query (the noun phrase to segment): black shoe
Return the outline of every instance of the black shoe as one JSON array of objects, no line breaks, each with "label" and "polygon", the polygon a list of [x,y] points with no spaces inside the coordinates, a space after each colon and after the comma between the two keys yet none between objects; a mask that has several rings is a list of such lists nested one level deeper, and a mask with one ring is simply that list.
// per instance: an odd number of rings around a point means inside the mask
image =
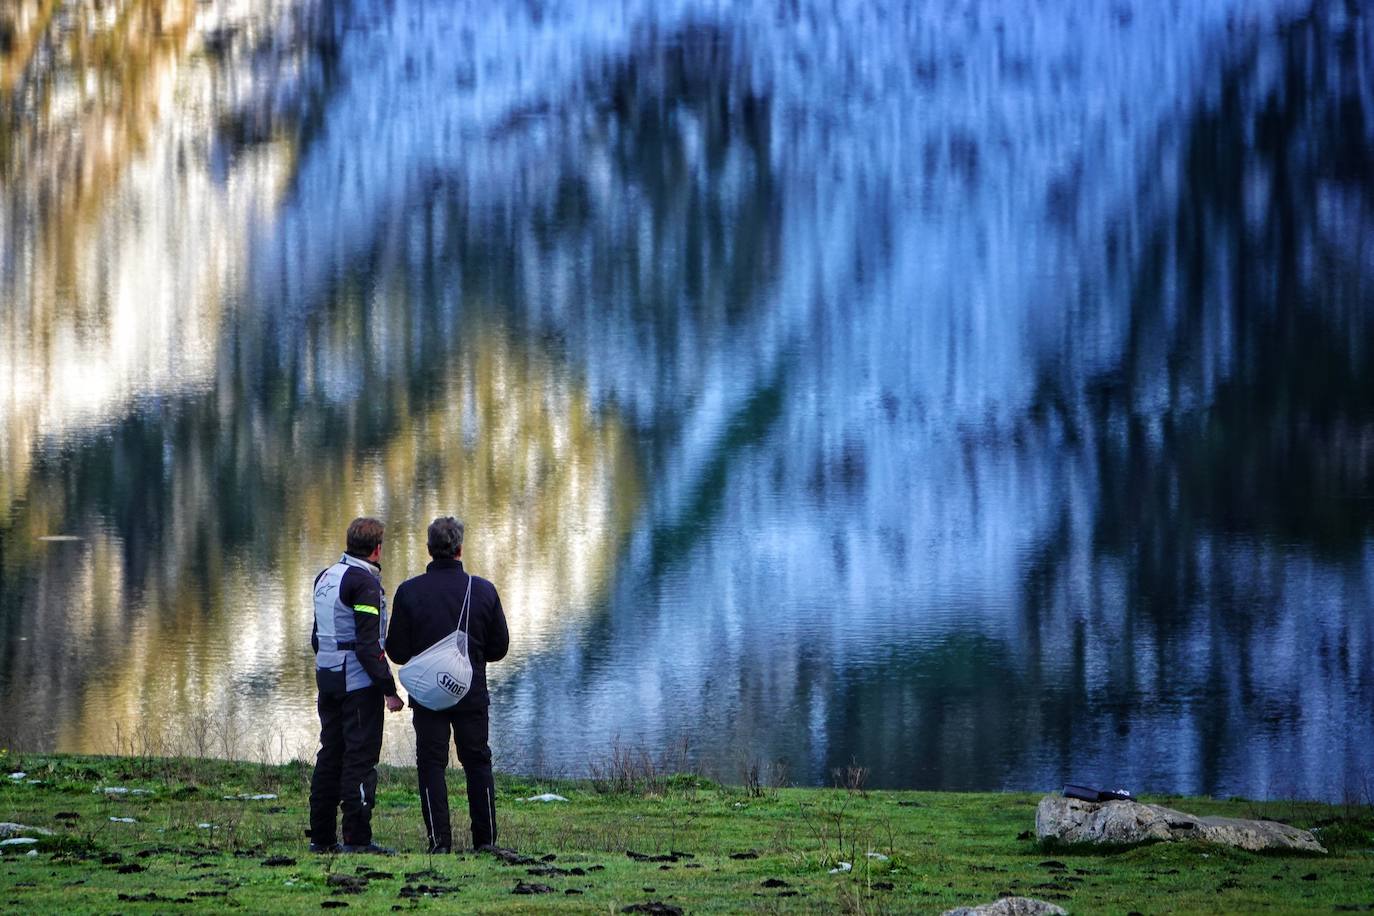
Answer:
[{"label": "black shoe", "polygon": [[433,855],[446,855],[451,853],[452,849],[450,844],[437,844],[429,847],[428,854]]},{"label": "black shoe", "polygon": [[343,848],[338,842],[327,844],[312,843],[309,844],[309,852],[319,854],[337,854],[343,852]]},{"label": "black shoe", "polygon": [[367,845],[355,844],[344,844],[341,849],[342,852],[348,854],[369,854],[384,855],[388,856],[395,855],[395,850],[372,843],[365,844]]}]

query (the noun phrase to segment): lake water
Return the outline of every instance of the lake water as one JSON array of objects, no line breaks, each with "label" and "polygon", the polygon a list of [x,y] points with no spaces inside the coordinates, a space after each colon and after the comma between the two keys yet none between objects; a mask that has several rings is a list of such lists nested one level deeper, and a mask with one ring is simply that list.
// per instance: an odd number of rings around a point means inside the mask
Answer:
[{"label": "lake water", "polygon": [[[584,774],[620,746],[737,781],[751,762],[809,784],[856,762],[875,785],[951,789],[1050,788],[1068,780],[1154,791],[1370,800],[1374,783],[1374,17],[1341,0],[823,2],[304,0],[13,0],[0,15],[0,744],[29,749],[192,752],[278,759],[314,754],[310,579],[338,556],[349,519],[371,513],[386,520],[385,587],[424,568],[424,526],[438,513],[466,518],[468,567],[498,584],[512,625],[512,655],[493,669],[495,756],[503,771]],[[386,759],[410,758],[408,715],[388,719]]]}]

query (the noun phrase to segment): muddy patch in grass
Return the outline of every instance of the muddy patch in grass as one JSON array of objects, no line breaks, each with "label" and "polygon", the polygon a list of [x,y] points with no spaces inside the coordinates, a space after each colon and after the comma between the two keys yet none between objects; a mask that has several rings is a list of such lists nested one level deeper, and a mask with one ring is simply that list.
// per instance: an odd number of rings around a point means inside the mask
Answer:
[{"label": "muddy patch in grass", "polygon": [[547,885],[535,883],[527,883],[523,881],[518,881],[511,893],[519,895],[530,895],[550,893],[554,893],[555,889]]}]

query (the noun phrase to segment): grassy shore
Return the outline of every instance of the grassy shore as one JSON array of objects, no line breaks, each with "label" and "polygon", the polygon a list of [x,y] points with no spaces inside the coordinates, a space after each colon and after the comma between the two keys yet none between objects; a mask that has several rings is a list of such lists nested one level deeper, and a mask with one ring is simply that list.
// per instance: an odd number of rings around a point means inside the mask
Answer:
[{"label": "grassy shore", "polygon": [[[535,862],[509,865],[486,855],[425,856],[411,768],[382,768],[374,828],[379,841],[399,848],[397,857],[311,856],[304,837],[310,767],[180,759],[0,755],[0,820],[52,830],[35,844],[5,846],[0,857],[0,908],[15,912],[128,913],[235,909],[250,912],[350,911],[613,912],[656,902],[691,912],[935,912],[1012,893],[1046,899],[1079,913],[1282,912],[1374,909],[1374,815],[1367,806],[1172,798],[1150,799],[1197,813],[1270,818],[1318,829],[1330,856],[1273,856],[1195,845],[1157,845],[1110,853],[1044,849],[1030,837],[1038,795],[724,787],[695,776],[573,782],[500,777],[498,795],[500,840]],[[451,781],[457,837],[466,828],[460,770]],[[523,801],[544,791],[564,795],[567,802]],[[519,885],[548,888],[536,894],[516,893]]]}]

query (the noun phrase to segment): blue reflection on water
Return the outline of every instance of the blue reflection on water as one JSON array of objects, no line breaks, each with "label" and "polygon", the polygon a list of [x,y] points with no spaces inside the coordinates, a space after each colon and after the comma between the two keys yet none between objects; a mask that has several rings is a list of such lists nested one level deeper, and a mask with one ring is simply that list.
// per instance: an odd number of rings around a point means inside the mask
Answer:
[{"label": "blue reflection on water", "polygon": [[[213,549],[260,559],[283,591],[290,567],[260,553],[251,533],[300,512],[269,455],[293,449],[331,469],[360,452],[435,448],[410,422],[442,406],[453,381],[483,375],[487,337],[517,340],[533,386],[629,429],[634,460],[601,476],[635,506],[595,588],[528,592],[538,621],[497,680],[496,750],[504,768],[577,770],[616,741],[654,748],[685,738],[696,757],[730,779],[744,759],[785,760],[794,778],[815,783],[856,759],[882,784],[948,788],[1041,787],[1071,778],[1159,791],[1342,797],[1374,773],[1374,551],[1368,510],[1374,466],[1369,174],[1374,90],[1369,27],[1338,3],[1041,5],[1036,13],[989,1],[930,11],[885,2],[716,9],[712,4],[483,6],[354,2],[312,19],[276,74],[283,91],[225,101],[209,153],[227,199],[242,200],[255,150],[284,135],[294,144],[280,195],[223,224],[242,245],[224,318],[186,331],[213,355],[195,386],[129,371],[134,417],[116,400],[99,419],[119,442],[154,440],[173,480],[212,479],[191,501],[214,521]],[[70,518],[100,515],[124,544],[123,574],[158,596],[170,620],[187,609],[147,567],[202,562],[197,550],[171,551],[175,483],[137,485],[141,448],[110,480],[95,471],[109,457],[78,412],[37,476],[55,483],[98,478],[66,504]],[[534,491],[464,508],[503,536],[524,541]],[[439,447],[469,449],[498,433],[466,405],[460,425],[440,422]],[[552,535],[576,566],[586,503],[559,502]],[[252,685],[301,665],[299,638],[284,634]],[[381,471],[340,499],[365,505],[377,490],[409,486]],[[216,513],[246,482],[287,494]],[[7,282],[25,288],[19,244],[6,253]],[[165,440],[215,442],[217,458]],[[427,505],[391,521],[422,526]],[[0,665],[11,685],[24,661]],[[60,589],[40,609],[59,616]]]}]

